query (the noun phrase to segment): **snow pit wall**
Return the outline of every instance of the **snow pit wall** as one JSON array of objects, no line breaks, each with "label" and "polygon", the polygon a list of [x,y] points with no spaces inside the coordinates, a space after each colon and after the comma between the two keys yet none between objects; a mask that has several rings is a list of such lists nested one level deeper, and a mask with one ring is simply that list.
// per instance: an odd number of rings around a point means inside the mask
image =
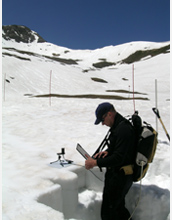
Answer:
[{"label": "snow pit wall", "polygon": [[[78,196],[79,192],[80,192],[86,189],[93,190],[97,192],[102,192],[103,189],[103,173],[100,174],[100,170],[98,169],[94,169],[94,175],[90,172],[90,171],[85,170],[83,167],[71,166],[67,171],[65,167],[64,169],[65,171],[63,176],[59,177],[59,175],[57,179],[51,179],[51,180],[55,185],[49,189],[43,194],[38,197],[37,201],[51,207],[52,208],[64,214],[65,219],[76,217],[76,213],[78,213],[78,204],[79,206]],[[95,174],[97,177],[102,179],[102,181],[101,181],[94,176]]]},{"label": "snow pit wall", "polygon": [[[64,214],[64,219],[68,219],[73,218],[87,220],[87,219],[92,220],[92,216],[93,218],[95,220],[100,219],[100,212],[101,204],[100,202],[89,205],[85,208],[89,210],[85,210],[79,202],[79,194],[87,189],[92,190],[96,192],[102,192],[104,183],[104,172],[100,172],[99,168],[93,169],[94,174],[82,167],[71,166],[66,170],[63,176],[51,180],[55,185],[45,192],[44,194],[40,195],[37,201],[46,205]],[[167,220],[168,216],[170,212],[170,194],[169,190],[160,188],[156,186],[152,185],[147,186],[143,185],[141,189],[141,196],[139,204],[134,214],[133,219],[142,220],[146,219],[159,220]],[[131,214],[134,209],[140,193],[140,183],[135,183],[130,190],[126,198],[126,205]],[[86,214],[84,216],[83,210]],[[95,216],[93,217],[93,213]],[[92,214],[91,210],[92,208]]]}]

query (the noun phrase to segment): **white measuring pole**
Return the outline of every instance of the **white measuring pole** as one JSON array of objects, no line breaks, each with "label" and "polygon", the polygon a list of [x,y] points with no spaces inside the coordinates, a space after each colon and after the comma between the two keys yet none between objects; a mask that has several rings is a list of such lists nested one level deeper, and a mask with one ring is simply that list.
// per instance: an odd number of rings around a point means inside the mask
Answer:
[{"label": "white measuring pole", "polygon": [[4,75],[4,102],[5,100],[5,91],[6,79],[6,72]]},{"label": "white measuring pole", "polygon": [[52,69],[50,72],[50,76],[49,89],[49,104],[51,107],[51,81],[52,73]]},{"label": "white measuring pole", "polygon": [[132,81],[133,85],[133,100],[134,110],[134,114],[135,112],[135,104],[134,91],[134,63],[132,66],[132,79],[133,83]]},{"label": "white measuring pole", "polygon": [[[157,90],[157,79],[155,79],[155,106],[157,110],[158,108],[158,103]],[[155,116],[156,120],[156,130],[158,133],[158,118],[159,117]]]}]

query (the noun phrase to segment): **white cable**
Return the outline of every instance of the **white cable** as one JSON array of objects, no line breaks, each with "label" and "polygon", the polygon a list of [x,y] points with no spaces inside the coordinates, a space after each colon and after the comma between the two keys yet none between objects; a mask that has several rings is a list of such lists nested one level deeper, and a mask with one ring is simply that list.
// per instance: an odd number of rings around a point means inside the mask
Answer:
[{"label": "white cable", "polygon": [[[89,170],[96,178],[102,182],[104,182],[104,180],[103,180],[96,175],[92,170]],[[73,165],[84,167],[86,166],[78,164],[73,163]]]},{"label": "white cable", "polygon": [[[140,184],[139,197],[136,203],[135,208],[130,216],[128,220],[130,220],[134,214],[137,208],[141,198],[141,189],[142,183],[142,179],[141,177]],[[140,162],[141,166],[141,176],[142,178],[143,171],[144,161],[142,161]]]}]

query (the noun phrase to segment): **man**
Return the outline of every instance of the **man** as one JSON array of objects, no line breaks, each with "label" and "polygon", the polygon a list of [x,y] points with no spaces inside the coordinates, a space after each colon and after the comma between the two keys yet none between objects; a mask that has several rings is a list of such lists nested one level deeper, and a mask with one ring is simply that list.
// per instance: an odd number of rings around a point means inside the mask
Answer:
[{"label": "man", "polygon": [[108,140],[108,145],[106,150],[98,153],[93,158],[89,157],[85,162],[85,166],[88,170],[96,166],[100,167],[106,167],[105,181],[103,193],[103,198],[101,210],[101,220],[128,220],[130,217],[130,213],[125,207],[125,197],[127,193],[132,185],[132,170],[131,165],[134,161],[134,144],[135,138],[134,131],[132,127],[128,121],[121,115],[117,112],[112,104],[106,102],[99,105],[96,110],[96,119],[95,123],[97,126],[101,121],[103,125],[110,127],[110,134]]}]

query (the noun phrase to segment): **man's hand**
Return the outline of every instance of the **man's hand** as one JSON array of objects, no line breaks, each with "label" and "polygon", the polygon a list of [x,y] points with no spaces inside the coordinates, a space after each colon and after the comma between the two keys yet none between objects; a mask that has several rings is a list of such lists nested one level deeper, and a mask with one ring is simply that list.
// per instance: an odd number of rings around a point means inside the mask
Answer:
[{"label": "man's hand", "polygon": [[100,152],[95,155],[94,154],[94,158],[105,158],[108,154],[108,152],[107,151],[103,151],[101,152]]},{"label": "man's hand", "polygon": [[86,154],[87,160],[85,162],[85,168],[88,170],[96,166],[97,166],[97,161],[96,160],[92,158],[87,155]]}]

